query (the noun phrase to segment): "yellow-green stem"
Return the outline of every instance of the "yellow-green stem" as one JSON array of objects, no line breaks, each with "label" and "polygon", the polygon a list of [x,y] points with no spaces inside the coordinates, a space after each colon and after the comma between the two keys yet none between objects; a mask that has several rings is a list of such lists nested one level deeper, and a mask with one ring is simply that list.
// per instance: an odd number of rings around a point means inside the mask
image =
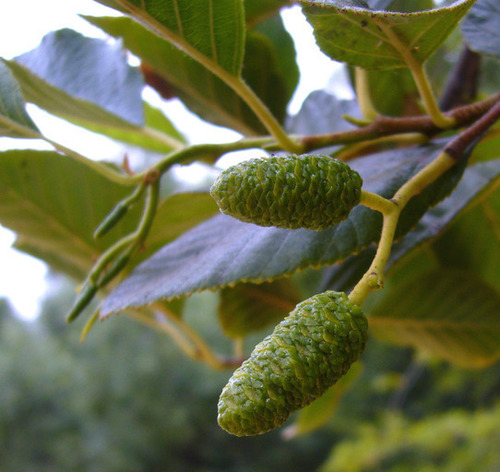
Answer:
[{"label": "yellow-green stem", "polygon": [[391,212],[394,208],[394,204],[389,200],[377,194],[368,191],[362,190],[361,195],[360,204],[365,206],[371,209],[378,211],[383,214],[387,214]]},{"label": "yellow-green stem", "polygon": [[385,148],[390,146],[401,145],[405,146],[413,144],[420,144],[429,142],[429,137],[421,133],[404,133],[391,136],[386,136],[357,143],[352,144],[344,147],[333,156],[336,158],[343,161],[348,161],[354,158],[368,153],[369,149],[376,145],[379,148]]},{"label": "yellow-green stem", "polygon": [[392,200],[402,210],[413,196],[418,194],[432,182],[445,172],[456,164],[455,160],[445,152],[441,152],[438,157],[425,167],[409,180],[397,191]]},{"label": "yellow-green stem", "polygon": [[423,65],[416,62],[410,66],[410,70],[413,76],[425,108],[428,114],[432,119],[435,125],[443,129],[452,128],[456,124],[454,118],[444,115],[441,110],[440,110]]},{"label": "yellow-green stem", "polygon": [[162,159],[156,163],[149,169],[138,175],[141,179],[145,178],[147,173],[155,170],[162,174],[175,164],[181,163],[201,155],[208,154],[217,157],[229,152],[254,148],[265,148],[266,146],[276,144],[275,138],[265,137],[258,138],[245,138],[235,142],[216,144],[202,144],[189,146],[177,151],[174,151],[168,154]]},{"label": "yellow-green stem", "polygon": [[399,217],[400,210],[393,204],[393,210],[388,213],[384,213],[383,218],[384,218],[381,236],[376,254],[369,268],[358,283],[354,288],[349,295],[349,300],[356,305],[361,305],[369,294],[373,291],[381,289],[384,283],[384,269],[389,257]]},{"label": "yellow-green stem", "polygon": [[123,250],[128,246],[133,243],[136,238],[135,233],[127,235],[118,241],[112,246],[107,249],[100,257],[94,265],[88,275],[87,280],[91,283],[95,284],[103,271],[110,262]]},{"label": "yellow-green stem", "polygon": [[234,350],[233,350],[235,358],[243,358],[244,356],[244,337],[241,337],[234,339]]},{"label": "yellow-green stem", "polygon": [[442,174],[453,166],[457,162],[444,151],[438,157],[420,171],[400,188],[390,201],[375,194],[363,191],[360,203],[383,213],[383,226],[376,254],[369,268],[362,278],[350,293],[349,298],[355,305],[361,305],[370,293],[383,287],[385,267],[389,258],[400,214],[411,198],[419,193]]},{"label": "yellow-green stem", "polygon": [[91,329],[99,318],[99,313],[100,309],[97,309],[85,324],[80,336],[80,343],[83,343]]},{"label": "yellow-green stem", "polygon": [[454,119],[443,114],[438,105],[423,66],[414,56],[411,49],[405,44],[401,40],[397,34],[392,30],[390,26],[386,25],[383,20],[375,18],[374,20],[406,63],[414,79],[426,110],[433,121],[435,125],[443,129],[447,129],[452,127],[456,124]]},{"label": "yellow-green stem", "polygon": [[302,144],[292,139],[285,131],[269,110],[250,87],[241,79],[228,76],[226,82],[247,104],[257,116],[269,132],[276,140],[284,150],[298,154],[302,153],[304,148]]},{"label": "yellow-green stem", "polygon": [[356,93],[359,106],[362,114],[364,118],[370,122],[375,120],[379,114],[376,109],[371,98],[371,95],[369,83],[369,76],[367,70],[356,66],[355,71],[355,79]]}]

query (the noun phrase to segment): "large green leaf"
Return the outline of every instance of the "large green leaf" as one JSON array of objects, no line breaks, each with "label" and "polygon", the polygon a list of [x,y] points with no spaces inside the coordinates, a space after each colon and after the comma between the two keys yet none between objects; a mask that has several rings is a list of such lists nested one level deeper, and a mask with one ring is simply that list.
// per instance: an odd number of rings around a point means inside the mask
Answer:
[{"label": "large green leaf", "polygon": [[[326,230],[318,232],[303,229],[288,230],[271,227],[262,227],[241,222],[225,215],[218,215],[195,228],[163,248],[133,271],[131,275],[107,299],[103,308],[105,312],[116,311],[128,306],[140,306],[162,298],[170,298],[200,290],[217,288],[243,281],[260,282],[273,279],[307,267],[333,264],[366,247],[380,237],[381,214],[358,205],[351,213],[347,220]],[[363,188],[389,198],[407,180],[435,157],[445,143],[441,142],[415,149],[397,150],[358,159],[351,162],[353,168],[359,172],[364,180]],[[410,211],[402,214],[403,228],[408,232],[428,207],[438,203],[432,198],[436,188],[423,192],[412,200]],[[461,173],[461,169],[451,169],[440,182],[439,197],[454,187]]]},{"label": "large green leaf", "polygon": [[172,43],[198,61],[210,63],[221,67],[234,76],[239,76],[243,58],[245,36],[243,2],[239,0],[95,0],[98,2],[128,14],[146,26],[158,36]]},{"label": "large green leaf", "polygon": [[29,247],[31,252],[48,262],[58,261],[57,267],[74,276],[83,276],[92,264],[92,260],[113,240],[133,230],[139,218],[139,209],[132,210],[130,215],[117,225],[115,233],[98,242],[94,241],[92,235],[96,227],[115,203],[131,192],[131,188],[114,182],[82,163],[54,152],[26,151],[4,151],[0,157],[0,223],[18,234],[18,247],[25,249]]},{"label": "large green leaf", "polygon": [[500,58],[500,3],[496,0],[479,0],[472,8],[462,24],[462,32],[466,41],[471,49],[478,52],[495,56]]},{"label": "large green leaf", "polygon": [[497,184],[491,194],[479,199],[478,203],[471,209],[462,214],[453,223],[432,246],[436,256],[444,267],[452,267],[473,273],[489,284],[500,293],[500,253],[498,249],[500,245],[500,189]]},{"label": "large green leaf", "polygon": [[[237,130],[245,135],[264,134],[265,129],[258,118],[235,92],[209,70],[169,43],[161,39],[129,18],[103,17],[85,17],[88,21],[97,26],[111,36],[122,39],[125,46],[134,54],[139,57],[170,84],[175,93],[192,111],[208,121]],[[273,49],[273,45],[259,34],[257,38],[251,33],[245,56],[243,76],[268,105],[275,115],[283,117],[288,99],[285,95],[286,85]],[[272,86],[277,79],[278,86],[276,93],[272,94]]]},{"label": "large green leaf", "polygon": [[126,55],[121,46],[111,45],[101,40],[86,38],[78,33],[67,29],[49,33],[37,48],[7,63],[19,83],[26,100],[35,104],[53,114],[94,131],[131,143],[162,152],[168,152],[179,144],[180,135],[172,126],[153,131],[148,124],[144,126],[144,115],[142,97],[143,80],[139,72],[128,65]]},{"label": "large green leaf", "polygon": [[467,367],[481,367],[492,363],[500,357],[500,317],[500,294],[469,272],[445,268],[437,268],[423,272],[414,271],[412,267],[406,271],[406,277],[399,277],[398,273],[394,274],[369,311],[370,331],[378,337],[394,343],[415,346],[451,362]]},{"label": "large green leaf", "polygon": [[171,241],[182,234],[189,229],[210,217],[218,212],[218,208],[208,192],[186,192],[184,193],[174,193],[170,195],[160,204],[148,237],[146,240],[145,248],[137,258],[141,260],[146,258],[163,246],[166,242]]},{"label": "large green leaf", "polygon": [[[142,209],[141,202],[134,206],[109,234],[96,241],[93,237],[94,230],[119,200],[130,194],[133,188],[112,181],[93,167],[54,152],[26,151],[9,151],[0,153],[0,223],[17,233],[16,247],[45,261],[57,269],[79,279],[84,277],[99,254],[117,239],[133,231],[137,226]],[[167,198],[159,207],[157,217],[145,245],[145,251],[138,256],[135,261],[148,256],[151,252],[215,212],[216,208],[207,193],[199,194],[175,194]]]},{"label": "large green leaf", "polygon": [[0,136],[17,137],[26,137],[34,132],[38,134],[38,129],[25,110],[25,102],[18,84],[11,72],[4,62],[0,58]]},{"label": "large green leaf", "polygon": [[471,7],[476,0],[459,0],[451,6],[422,12],[406,13],[372,11],[363,0],[354,2],[349,0],[302,0],[304,14],[313,27],[317,43],[324,53],[333,59],[353,65],[369,69],[389,69],[407,67],[409,60],[422,64],[431,56],[444,41]]},{"label": "large green leaf", "polygon": [[250,86],[271,110],[276,118],[282,123],[286,115],[286,109],[288,101],[291,96],[287,91],[287,85],[284,76],[278,68],[277,56],[274,52],[272,43],[265,35],[257,32],[249,31],[247,37],[243,75]]}]

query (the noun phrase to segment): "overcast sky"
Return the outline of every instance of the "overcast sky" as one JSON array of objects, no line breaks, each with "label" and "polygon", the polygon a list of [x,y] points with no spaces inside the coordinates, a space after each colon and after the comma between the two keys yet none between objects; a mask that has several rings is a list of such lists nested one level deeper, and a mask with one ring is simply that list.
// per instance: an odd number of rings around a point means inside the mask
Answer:
[{"label": "overcast sky", "polygon": [[[36,47],[47,32],[63,28],[72,28],[88,36],[104,38],[104,34],[77,15],[115,15],[113,11],[91,0],[16,0],[3,9],[0,19],[0,57],[10,59]],[[7,296],[20,315],[27,319],[34,318],[38,312],[38,301],[47,288],[45,279],[46,269],[43,263],[10,248],[14,240],[12,233],[0,227],[0,297]],[[326,87],[334,71],[338,70],[338,66],[321,54],[315,46],[310,27],[303,18],[297,6],[284,12],[285,25],[294,34],[299,65],[301,69],[301,81],[290,108],[290,112],[295,113],[306,96],[312,90]],[[108,140],[72,126],[29,106],[28,111],[44,134],[88,156],[99,159],[109,158],[121,152],[121,146],[110,144]],[[175,117],[175,123],[191,142],[221,142],[237,139],[238,135],[232,131],[214,128],[194,118],[177,101],[162,105],[167,115]],[[16,147],[33,148],[34,142],[0,138],[0,150]],[[154,102],[157,98],[155,92],[149,91],[144,98]],[[50,149],[45,143],[38,143],[39,148]]]}]

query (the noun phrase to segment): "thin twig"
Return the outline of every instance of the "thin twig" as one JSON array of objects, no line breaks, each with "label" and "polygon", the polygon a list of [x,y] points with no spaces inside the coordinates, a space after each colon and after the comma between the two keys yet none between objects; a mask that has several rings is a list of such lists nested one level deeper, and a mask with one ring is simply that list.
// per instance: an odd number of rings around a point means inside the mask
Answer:
[{"label": "thin twig", "polygon": [[[366,126],[358,129],[328,134],[302,137],[302,142],[306,152],[316,149],[334,145],[349,144],[387,136],[413,132],[418,132],[429,136],[433,136],[443,131],[442,129],[436,126],[429,116],[394,118],[384,116],[380,116],[377,120]],[[477,120],[498,102],[500,98],[500,92],[485,100],[469,105],[456,108],[446,113],[446,115],[455,119],[457,128],[465,126]]]},{"label": "thin twig", "polygon": [[445,152],[458,162],[463,157],[467,147],[480,138],[484,133],[488,131],[491,126],[500,118],[500,97],[498,97],[496,105],[494,106],[470,127],[461,133],[450,142],[445,148]]}]

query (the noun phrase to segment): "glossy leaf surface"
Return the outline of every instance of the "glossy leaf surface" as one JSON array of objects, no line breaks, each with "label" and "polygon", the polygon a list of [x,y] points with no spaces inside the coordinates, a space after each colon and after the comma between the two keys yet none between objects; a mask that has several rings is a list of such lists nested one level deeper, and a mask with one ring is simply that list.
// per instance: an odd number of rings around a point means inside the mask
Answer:
[{"label": "glossy leaf surface", "polygon": [[364,1],[330,0],[314,0],[312,1],[302,1],[304,13],[313,27],[317,42],[322,51],[332,59],[368,69],[390,69],[404,67],[412,61],[422,64],[431,56],[444,41],[476,0],[460,0],[450,6],[422,12],[404,13],[377,11],[372,11]]},{"label": "glossy leaf surface", "polygon": [[243,4],[241,0],[96,0],[98,2],[127,14],[134,18],[164,40],[171,42],[198,61],[206,60],[221,67],[232,75],[239,76],[243,57],[245,34]]},{"label": "glossy leaf surface", "polygon": [[[245,135],[251,135],[265,133],[265,129],[251,110],[233,90],[209,70],[171,44],[163,40],[139,24],[128,18],[104,17],[86,17],[87,21],[97,26],[111,36],[122,39],[124,44],[132,53],[140,58],[146,63],[170,85],[175,93],[191,111],[208,121],[234,129]],[[271,41],[259,35],[257,39],[251,32],[242,72],[244,78],[277,116],[282,118],[286,110],[286,105],[292,93],[285,93],[287,81],[277,59],[278,55]],[[285,33],[281,33],[281,39],[286,46]],[[275,84],[279,84],[277,93],[273,93]],[[276,27],[283,31],[282,23]]]}]

